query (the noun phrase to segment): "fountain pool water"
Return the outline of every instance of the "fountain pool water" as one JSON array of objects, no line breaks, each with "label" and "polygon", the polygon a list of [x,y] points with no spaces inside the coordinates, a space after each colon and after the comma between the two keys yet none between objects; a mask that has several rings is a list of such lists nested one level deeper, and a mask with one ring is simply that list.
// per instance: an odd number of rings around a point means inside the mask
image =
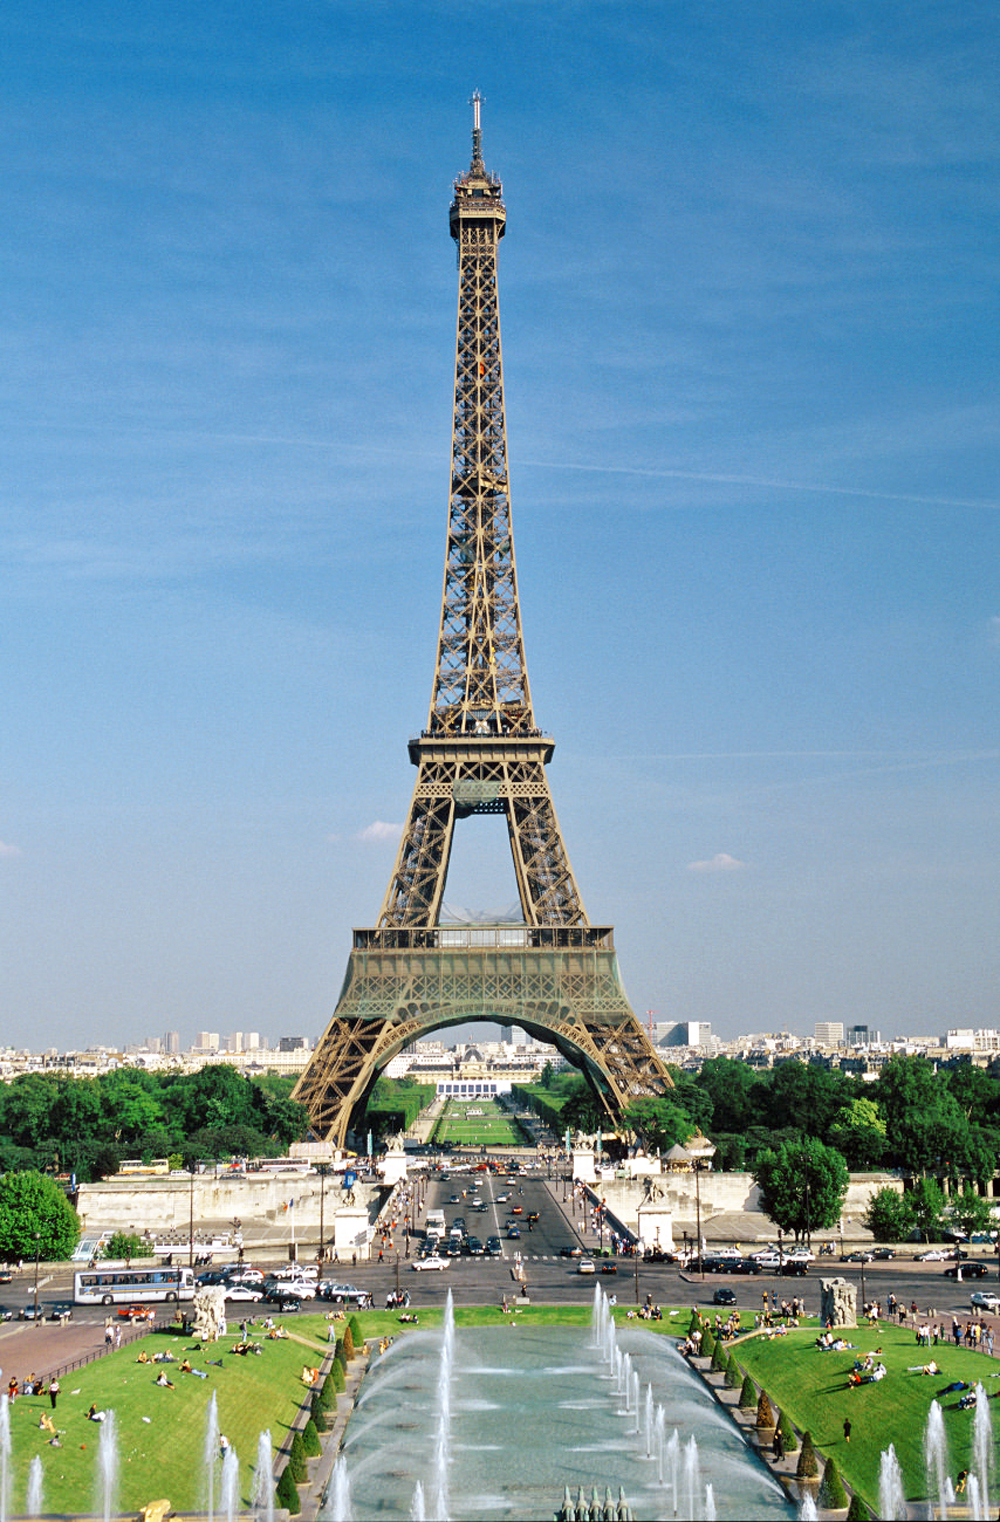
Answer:
[{"label": "fountain pool water", "polygon": [[948,1450],[942,1410],[937,1400],[933,1400],[930,1406],[924,1433],[923,1444],[928,1497],[937,1501],[937,1514],[939,1518],[947,1518],[949,1501],[948,1496]]},{"label": "fountain pool water", "polygon": [[29,1468],[26,1502],[26,1511],[29,1517],[38,1517],[42,1514],[43,1498],[43,1469],[41,1457],[37,1454],[32,1458]]},{"label": "fountain pool water", "polygon": [[100,1429],[97,1470],[98,1510],[105,1522],[109,1522],[116,1505],[116,1496],[119,1467],[119,1459],[116,1416],[113,1410],[108,1410]]},{"label": "fountain pool water", "polygon": [[219,1450],[219,1428],[216,1395],[213,1391],[208,1404],[203,1447],[203,1481],[205,1489],[205,1503],[208,1522],[213,1522],[214,1516],[215,1484],[215,1468]]},{"label": "fountain pool water", "polygon": [[259,1433],[252,1496],[252,1506],[257,1517],[263,1522],[274,1522],[274,1487],[271,1434],[268,1428]]},{"label": "fountain pool water", "polygon": [[879,1516],[883,1522],[897,1522],[897,1519],[906,1519],[907,1511],[901,1470],[895,1450],[894,1445],[890,1444],[888,1449],[882,1452],[880,1458],[879,1487]]},{"label": "fountain pool water", "polygon": [[321,1514],[324,1522],[352,1522],[353,1518],[351,1488],[345,1459],[341,1454],[335,1463],[329,1484],[326,1502]]},{"label": "fountain pool water", "polygon": [[231,1444],[225,1451],[222,1463],[221,1488],[221,1510],[227,1522],[234,1522],[239,1511],[240,1497],[240,1482],[239,1463],[235,1448]]},{"label": "fountain pool water", "polygon": [[981,1515],[988,1517],[990,1513],[989,1481],[993,1454],[992,1428],[987,1395],[981,1382],[976,1385],[976,1403],[974,1413],[973,1438],[973,1453],[975,1473],[979,1487]]},{"label": "fountain pool water", "polygon": [[[400,1339],[370,1368],[346,1432],[343,1453],[354,1497],[363,1497],[365,1517],[407,1522],[415,1516],[485,1519],[551,1517],[567,1486],[623,1488],[627,1502],[639,1520],[669,1516],[704,1517],[710,1510],[719,1518],[791,1518],[795,1514],[779,1485],[748,1447],[668,1337],[629,1326],[614,1329],[629,1358],[629,1413],[625,1416],[612,1372],[614,1352],[576,1329],[507,1323],[503,1328],[411,1333]],[[651,1387],[658,1431],[683,1433],[665,1441],[662,1481],[658,1464],[647,1461],[645,1421],[637,1421],[639,1381]],[[439,1510],[442,1484],[446,1506]]]},{"label": "fountain pool water", "polygon": [[11,1440],[9,1402],[8,1394],[4,1393],[0,1395],[0,1522],[6,1522],[9,1511],[11,1480]]}]

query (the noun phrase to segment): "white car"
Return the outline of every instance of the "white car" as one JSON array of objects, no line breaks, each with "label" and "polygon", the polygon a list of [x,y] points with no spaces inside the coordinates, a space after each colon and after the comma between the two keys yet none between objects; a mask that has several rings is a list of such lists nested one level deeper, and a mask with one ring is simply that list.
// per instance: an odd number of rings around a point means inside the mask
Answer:
[{"label": "white car", "polygon": [[225,1286],[225,1296],[226,1300],[257,1302],[263,1298],[263,1290],[246,1284],[231,1283]]},{"label": "white car", "polygon": [[596,1272],[596,1267],[593,1260],[586,1258],[582,1258],[578,1263],[576,1271],[578,1275],[594,1275]]},{"label": "white car", "polygon": [[796,1248],[790,1250],[783,1255],[786,1262],[798,1263],[808,1263],[814,1261],[815,1254],[809,1250],[804,1248]]},{"label": "white car", "polygon": [[936,1262],[947,1261],[951,1257],[951,1253],[944,1249],[932,1249],[924,1253],[918,1255],[916,1261],[921,1262]]},{"label": "white car", "polygon": [[412,1263],[413,1271],[436,1270],[443,1270],[449,1267],[450,1259],[435,1255],[431,1255],[425,1258],[417,1260]]},{"label": "white car", "polygon": [[970,1296],[970,1304],[974,1309],[985,1310],[996,1313],[1000,1308],[1000,1295],[994,1292],[986,1291],[975,1291]]},{"label": "white car", "polygon": [[762,1268],[769,1269],[778,1269],[782,1260],[778,1253],[772,1250],[768,1250],[752,1254],[752,1260],[758,1263]]}]

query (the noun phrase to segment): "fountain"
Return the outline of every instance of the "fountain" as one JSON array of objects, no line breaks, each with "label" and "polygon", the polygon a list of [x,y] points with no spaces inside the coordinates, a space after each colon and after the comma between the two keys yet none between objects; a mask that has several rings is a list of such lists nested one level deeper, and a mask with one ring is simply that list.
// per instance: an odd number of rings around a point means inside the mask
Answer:
[{"label": "fountain", "polygon": [[334,1466],[329,1487],[327,1502],[322,1514],[326,1522],[352,1522],[351,1488],[345,1459],[341,1453]]},{"label": "fountain", "polygon": [[29,1468],[26,1503],[27,1514],[32,1517],[41,1517],[43,1506],[43,1470],[42,1461],[39,1455],[35,1455],[32,1459]]},{"label": "fountain", "polygon": [[208,1522],[213,1522],[215,1491],[215,1469],[219,1446],[219,1429],[216,1394],[213,1392],[209,1401],[207,1410],[203,1454],[206,1512]]},{"label": "fountain", "polygon": [[798,1514],[799,1522],[817,1522],[818,1514],[817,1504],[813,1497],[809,1494],[804,1494],[802,1498]]},{"label": "fountain", "polygon": [[113,1410],[108,1410],[101,1425],[98,1452],[97,1479],[98,1499],[97,1510],[103,1516],[104,1522],[109,1522],[115,1507],[119,1465],[116,1417]]},{"label": "fountain", "polygon": [[9,1402],[7,1394],[0,1395],[0,1522],[7,1522],[9,1509],[11,1478],[11,1453],[12,1449],[10,1425]]},{"label": "fountain", "polygon": [[879,1484],[879,1516],[882,1522],[898,1522],[898,1519],[905,1519],[907,1514],[901,1469],[896,1454],[894,1445],[890,1444],[887,1450],[882,1451],[880,1459]]},{"label": "fountain", "polygon": [[257,1462],[255,1467],[251,1501],[254,1512],[262,1522],[274,1522],[274,1488],[271,1434],[268,1428],[259,1433],[257,1452]]},{"label": "fountain", "polygon": [[574,1499],[582,1484],[589,1515],[594,1484],[605,1498],[608,1486],[638,1518],[703,1517],[713,1509],[719,1518],[778,1519],[794,1515],[782,1489],[677,1350],[675,1340],[631,1323],[615,1325],[598,1297],[590,1334],[568,1327],[506,1322],[503,1327],[455,1329],[452,1312],[441,1331],[419,1330],[398,1339],[368,1371],[345,1434],[343,1456],[355,1498],[364,1494],[382,1522],[414,1522],[451,1515],[467,1522],[486,1522],[499,1516],[551,1517],[568,1482]]},{"label": "fountain", "polygon": [[942,1411],[937,1400],[932,1400],[929,1410],[923,1440],[923,1449],[926,1473],[927,1490],[929,1499],[937,1498],[937,1515],[944,1520],[948,1514],[948,1451]]},{"label": "fountain", "polygon": [[983,1386],[980,1382],[976,1387],[976,1402],[974,1414],[973,1437],[973,1457],[975,1473],[979,1486],[981,1515],[989,1517],[990,1509],[989,1480],[993,1456],[992,1429],[987,1395]]},{"label": "fountain", "polygon": [[705,1515],[706,1522],[716,1522],[716,1511],[713,1485],[709,1482],[706,1487],[704,1516]]}]

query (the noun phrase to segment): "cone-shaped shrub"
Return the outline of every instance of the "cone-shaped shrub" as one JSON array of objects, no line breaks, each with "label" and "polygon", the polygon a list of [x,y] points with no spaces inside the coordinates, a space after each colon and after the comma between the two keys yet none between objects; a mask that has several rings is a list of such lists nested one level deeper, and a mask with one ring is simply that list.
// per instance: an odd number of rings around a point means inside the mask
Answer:
[{"label": "cone-shaped shrub", "polygon": [[308,1470],[305,1449],[301,1431],[296,1431],[291,1444],[287,1468],[291,1471],[292,1479],[298,1484],[308,1482]]},{"label": "cone-shaped shrub", "polygon": [[757,1428],[771,1428],[777,1426],[774,1411],[766,1391],[762,1389],[760,1395],[757,1406],[756,1424]]},{"label": "cone-shaped shrub", "polygon": [[757,1406],[757,1393],[755,1384],[750,1375],[745,1374],[738,1404],[740,1409],[751,1410]]},{"label": "cone-shaped shrub", "polygon": [[343,1343],[347,1358],[352,1359],[355,1353],[355,1345],[350,1323],[345,1328],[343,1338]]},{"label": "cone-shaped shrub", "polygon": [[736,1362],[734,1354],[730,1352],[727,1360],[725,1372],[725,1384],[727,1388],[734,1389],[740,1388],[742,1384],[742,1376],[739,1368]]},{"label": "cone-shaped shrub", "polygon": [[696,1331],[700,1329],[702,1324],[699,1311],[695,1308],[692,1311],[687,1333],[689,1337]]},{"label": "cone-shaped shrub", "polygon": [[337,1387],[333,1370],[340,1368],[335,1359],[330,1370],[323,1381],[319,1393],[319,1404],[324,1411],[335,1410],[337,1403]]},{"label": "cone-shaped shrub", "polygon": [[796,1478],[801,1479],[811,1479],[817,1477],[819,1468],[818,1463],[810,1431],[806,1431],[803,1437],[801,1450],[796,1470]]},{"label": "cone-shaped shrub", "polygon": [[831,1510],[835,1510],[848,1506],[848,1497],[840,1477],[835,1458],[831,1455],[826,1462],[817,1498],[818,1507]]},{"label": "cone-shaped shrub", "polygon": [[783,1410],[779,1415],[778,1430],[780,1431],[785,1453],[789,1454],[795,1451],[799,1446],[797,1436],[793,1425]]},{"label": "cone-shaped shrub", "polygon": [[719,1373],[725,1372],[727,1364],[727,1354],[721,1338],[716,1340],[714,1352],[712,1358],[712,1370]]},{"label": "cone-shaped shrub", "polygon": [[343,1366],[339,1359],[335,1358],[333,1362],[324,1388],[332,1385],[332,1399],[330,1403],[330,1409],[336,1409],[336,1397],[338,1393],[342,1393],[346,1388],[346,1380]]},{"label": "cone-shaped shrub", "polygon": [[715,1339],[710,1328],[706,1325],[704,1330],[700,1347],[700,1356],[705,1357],[713,1357],[716,1345]]},{"label": "cone-shaped shrub", "polygon": [[305,1426],[302,1433],[304,1451],[307,1457],[317,1457],[323,1451],[315,1423],[310,1416]]},{"label": "cone-shaped shrub", "polygon": [[342,1370],[346,1373],[348,1359],[348,1355],[343,1340],[338,1340],[335,1351],[335,1359],[341,1366]]},{"label": "cone-shaped shrub", "polygon": [[870,1522],[871,1513],[856,1491],[852,1496],[847,1514],[847,1522]]},{"label": "cone-shaped shrub", "polygon": [[353,1343],[355,1350],[360,1350],[364,1342],[364,1336],[361,1324],[357,1316],[353,1315],[348,1322],[348,1326],[351,1333]]},{"label": "cone-shaped shrub", "polygon": [[322,1388],[313,1392],[310,1405],[310,1418],[318,1433],[325,1432],[327,1428],[327,1422],[326,1411],[322,1404]]},{"label": "cone-shaped shrub", "polygon": [[276,1498],[280,1506],[291,1514],[296,1516],[300,1511],[300,1500],[297,1486],[291,1473],[291,1465],[286,1465],[279,1478],[276,1488]]}]

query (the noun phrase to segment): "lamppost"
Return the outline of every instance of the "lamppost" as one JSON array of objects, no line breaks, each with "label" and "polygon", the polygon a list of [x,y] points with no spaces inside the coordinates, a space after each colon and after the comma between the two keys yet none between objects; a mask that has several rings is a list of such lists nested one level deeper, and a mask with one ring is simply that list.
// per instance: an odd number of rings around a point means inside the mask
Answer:
[{"label": "lamppost", "polygon": [[194,1258],[194,1197],[195,1163],[192,1158],[189,1163],[190,1171],[189,1212],[189,1265],[193,1270]]},{"label": "lamppost", "polygon": [[701,1279],[704,1280],[705,1273],[704,1266],[704,1255],[702,1242],[700,1206],[700,1181],[701,1159],[695,1157],[693,1164],[696,1186],[696,1215],[697,1237],[696,1245]]},{"label": "lamppost", "polygon": [[38,1326],[38,1276],[40,1244],[40,1232],[34,1232],[35,1252],[34,1275],[34,1318],[33,1316],[35,1330]]},{"label": "lamppost", "polygon": [[400,1299],[400,1255],[397,1249],[395,1256],[395,1283],[396,1301],[398,1306]]},{"label": "lamppost", "polygon": [[316,1165],[321,1179],[320,1210],[319,1244],[318,1257],[320,1264],[324,1262],[325,1255],[324,1248],[324,1215],[325,1181],[329,1165],[322,1162]]}]

